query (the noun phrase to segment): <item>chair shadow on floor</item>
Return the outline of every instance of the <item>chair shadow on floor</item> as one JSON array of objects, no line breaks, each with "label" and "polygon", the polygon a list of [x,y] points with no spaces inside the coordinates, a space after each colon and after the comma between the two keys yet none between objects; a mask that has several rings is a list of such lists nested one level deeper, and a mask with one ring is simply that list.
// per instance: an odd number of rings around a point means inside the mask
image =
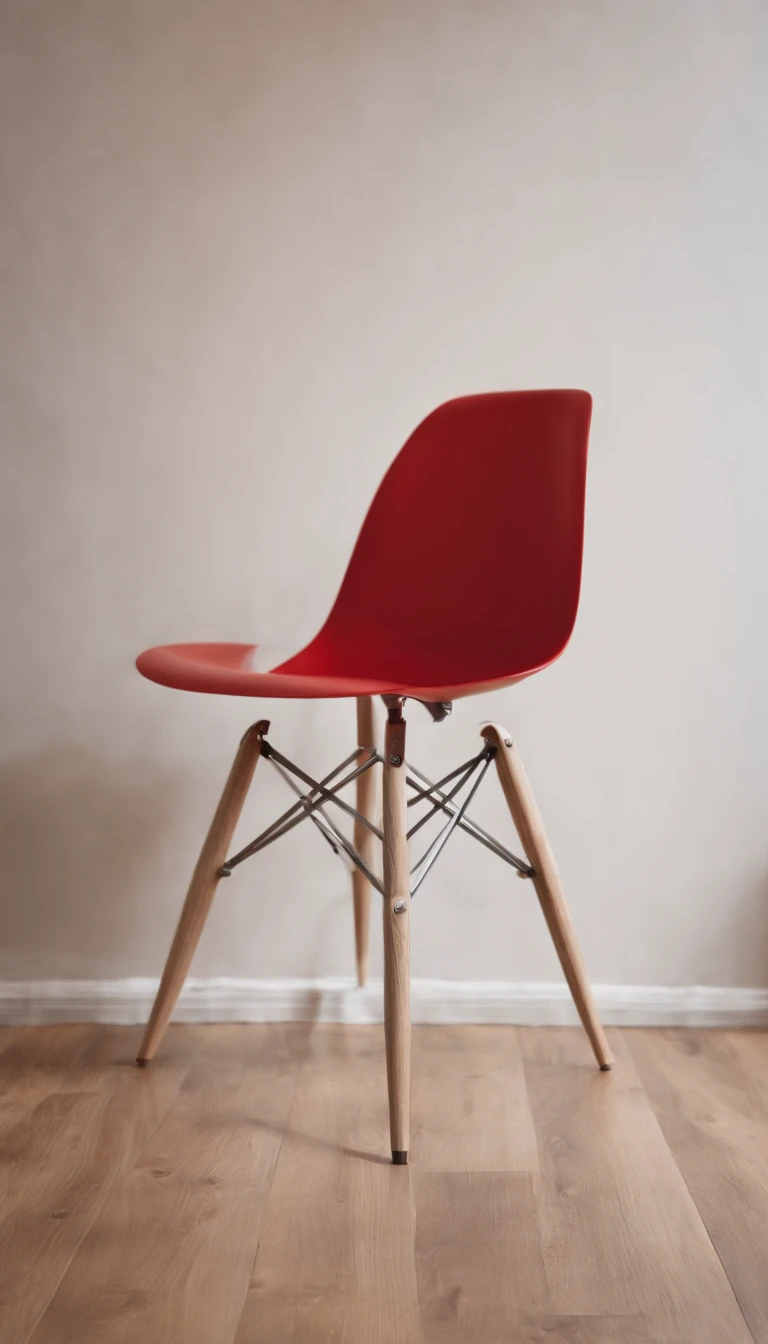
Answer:
[{"label": "chair shadow on floor", "polygon": [[[256,1116],[250,1115],[247,1122],[256,1129],[270,1133],[282,1138],[290,1132],[291,1140],[315,1149],[336,1153],[346,1157],[373,1164],[392,1167],[391,1156],[374,1150],[364,1150],[337,1143],[332,1140],[291,1127],[279,1125]],[[382,1116],[380,1126],[382,1141],[386,1144],[386,1116]],[[216,1117],[215,1123],[218,1130],[227,1124],[226,1117]],[[239,1117],[236,1123],[240,1124]]]}]

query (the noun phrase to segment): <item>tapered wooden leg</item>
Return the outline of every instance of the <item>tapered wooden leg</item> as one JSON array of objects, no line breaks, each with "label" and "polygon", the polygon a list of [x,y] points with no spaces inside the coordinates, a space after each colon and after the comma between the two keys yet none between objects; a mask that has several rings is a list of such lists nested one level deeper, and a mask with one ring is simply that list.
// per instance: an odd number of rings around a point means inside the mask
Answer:
[{"label": "tapered wooden leg", "polygon": [[553,941],[575,1004],[601,1070],[610,1070],[613,1058],[597,1013],[593,995],[565,899],[556,865],[532,791],[519,754],[508,733],[499,724],[483,727],[482,736],[497,749],[496,763],[500,780],[514,823],[528,859],[535,872],[533,882]]},{"label": "tapered wooden leg", "polygon": [[220,875],[261,751],[263,736],[270,726],[264,720],[248,729],[241,742],[215,814],[195,868],[150,1017],[136,1061],[143,1064],[151,1060],[160,1044],[184,982],[211,906]]},{"label": "tapered wooden leg", "polygon": [[411,1044],[410,1003],[410,885],[406,821],[405,723],[402,719],[402,702],[388,703],[389,712],[384,741],[383,798],[383,849],[384,997],[385,1031],[392,1157],[395,1164],[406,1164],[409,1144],[410,1068]]},{"label": "tapered wooden leg", "polygon": [[[357,867],[352,872],[354,912],[355,945],[358,984],[362,987],[367,983],[369,960],[369,935],[371,892],[370,882]],[[362,765],[375,749],[375,727],[374,704],[372,697],[365,696],[357,698],[357,742],[360,749],[357,758],[357,766]],[[371,768],[356,780],[356,810],[373,821],[376,801],[376,772]],[[354,840],[355,848],[371,870],[375,871],[376,864],[375,853],[376,836],[362,822],[354,820]]]}]

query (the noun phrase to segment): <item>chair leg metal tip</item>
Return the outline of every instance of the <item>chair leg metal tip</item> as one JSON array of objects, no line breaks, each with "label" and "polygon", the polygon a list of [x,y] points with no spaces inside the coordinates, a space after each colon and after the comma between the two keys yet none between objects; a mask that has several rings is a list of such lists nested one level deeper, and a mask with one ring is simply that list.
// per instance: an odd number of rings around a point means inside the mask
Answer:
[{"label": "chair leg metal tip", "polygon": [[136,1062],[137,1067],[143,1068],[148,1066],[150,1062],[147,1058],[137,1057],[135,1062]]},{"label": "chair leg metal tip", "polygon": [[602,1063],[600,1066],[600,1071],[607,1072],[612,1070],[612,1063]]},{"label": "chair leg metal tip", "polygon": [[394,1165],[407,1165],[408,1154],[407,1150],[392,1150],[392,1161]]}]

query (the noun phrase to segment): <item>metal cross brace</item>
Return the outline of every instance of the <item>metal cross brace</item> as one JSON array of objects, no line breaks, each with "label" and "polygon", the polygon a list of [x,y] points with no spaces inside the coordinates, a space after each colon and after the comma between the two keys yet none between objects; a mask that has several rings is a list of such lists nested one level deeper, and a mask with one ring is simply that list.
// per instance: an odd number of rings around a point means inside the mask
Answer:
[{"label": "metal cross brace", "polygon": [[[372,885],[383,895],[383,881],[366,863],[326,810],[331,802],[363,824],[383,841],[383,832],[374,822],[337,795],[339,791],[384,759],[376,750],[370,750],[364,762],[342,775],[364,749],[358,748],[321,780],[317,781],[264,740],[260,754],[270,762],[298,796],[298,800],[256,838],[223,864],[219,875],[228,877],[235,867],[309,818],[335,853],[358,867]],[[534,876],[534,870],[527,862],[519,858],[467,816],[467,808],[478,789],[495,755],[495,748],[487,745],[474,757],[457,767],[435,783],[406,761],[406,784],[415,792],[406,805],[410,808],[422,801],[430,804],[427,812],[407,832],[408,840],[438,812],[446,812],[448,820],[411,870],[411,897],[415,893],[455,829],[459,827],[514,867],[522,878]],[[309,787],[304,793],[297,780]],[[456,780],[447,792],[444,787]],[[464,798],[458,797],[466,787]]]}]

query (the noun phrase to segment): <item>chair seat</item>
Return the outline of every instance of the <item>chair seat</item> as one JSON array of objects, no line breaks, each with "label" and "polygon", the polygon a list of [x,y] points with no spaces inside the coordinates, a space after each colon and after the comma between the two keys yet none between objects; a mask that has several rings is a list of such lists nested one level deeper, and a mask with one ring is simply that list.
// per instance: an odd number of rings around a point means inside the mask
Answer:
[{"label": "chair seat", "polygon": [[168,687],[196,692],[270,698],[324,699],[386,694],[399,694],[426,701],[445,701],[512,683],[538,669],[531,669],[511,677],[450,685],[413,686],[406,682],[337,674],[288,674],[279,670],[260,672],[253,669],[252,657],[258,645],[238,643],[197,643],[159,646],[145,650],[137,660],[137,668],[147,679]]},{"label": "chair seat", "polygon": [[512,684],[551,664],[565,650],[576,618],[581,574],[586,463],[591,399],[583,390],[558,390],[484,394],[454,399],[437,408],[414,431],[386,473],[365,518],[335,600],[322,628],[307,645],[269,672],[255,669],[252,644],[180,644],[149,649],[136,660],[140,672],[151,680],[176,689],[252,697],[305,699],[396,695],[438,703]]}]

